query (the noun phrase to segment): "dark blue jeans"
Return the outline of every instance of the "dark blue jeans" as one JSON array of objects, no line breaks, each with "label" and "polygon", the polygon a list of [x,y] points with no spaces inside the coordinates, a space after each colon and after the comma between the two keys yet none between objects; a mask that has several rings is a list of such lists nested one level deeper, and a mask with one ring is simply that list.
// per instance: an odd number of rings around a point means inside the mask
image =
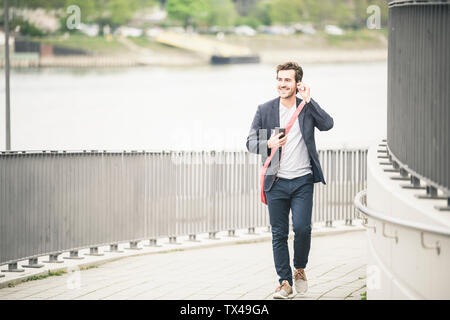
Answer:
[{"label": "dark blue jeans", "polygon": [[294,253],[293,264],[296,269],[301,268],[305,268],[308,261],[311,239],[311,218],[312,212],[314,183],[312,174],[308,174],[297,178],[289,179],[277,178],[272,187],[266,194],[269,212],[272,235],[272,241],[273,253],[276,271],[279,277],[280,285],[283,280],[287,280],[292,287],[292,271],[290,265],[289,251],[288,247],[289,223],[289,214],[291,209],[294,235]]}]

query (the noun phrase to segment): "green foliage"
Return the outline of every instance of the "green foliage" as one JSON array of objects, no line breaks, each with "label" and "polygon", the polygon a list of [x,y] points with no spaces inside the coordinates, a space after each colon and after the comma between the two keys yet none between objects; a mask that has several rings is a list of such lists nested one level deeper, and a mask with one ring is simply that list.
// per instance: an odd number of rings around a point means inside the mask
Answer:
[{"label": "green foliage", "polygon": [[[55,9],[62,8],[64,5],[66,0],[33,0],[29,1],[23,0],[9,0],[8,3],[10,7],[21,7],[34,8]],[[2,8],[3,6],[3,0],[2,2]]]},{"label": "green foliage", "polygon": [[209,5],[207,19],[207,24],[211,26],[213,25],[222,26],[228,26],[233,25],[237,17],[236,9],[234,3],[230,0],[209,0]]},{"label": "green foliage", "polygon": [[388,6],[386,1],[382,0],[355,0],[351,1],[333,0],[273,0],[269,1],[262,1],[257,5],[261,7],[257,10],[255,6],[255,12],[260,13],[256,15],[267,20],[264,14],[269,14],[270,22],[283,24],[302,23],[308,22],[318,27],[322,27],[326,24],[335,24],[345,28],[352,28],[357,29],[366,27],[366,22],[369,16],[366,9],[371,5],[376,5],[380,7],[381,21],[381,26],[386,26],[388,19]]},{"label": "green foliage", "polygon": [[[53,276],[60,276],[68,272],[64,271],[65,270],[58,270],[53,272],[52,271],[48,271],[48,272],[49,273],[36,276],[32,276],[28,277],[27,278],[20,281],[20,283],[24,283],[26,282],[40,280]],[[8,287],[14,287],[19,283],[10,282],[9,284],[8,282]]]},{"label": "green foliage", "polygon": [[[117,26],[125,24],[129,22],[137,10],[150,7],[155,5],[156,0],[35,0],[31,1],[17,0],[12,0],[10,4],[11,7],[17,7],[53,9],[63,9],[63,15],[62,20],[69,15],[66,11],[69,6],[75,5],[80,8],[81,17],[81,22],[86,23],[98,23],[102,26],[108,24],[112,26]],[[65,22],[60,25],[65,29]]]},{"label": "green foliage", "polygon": [[254,17],[249,15],[250,16],[238,16],[235,21],[235,25],[247,25],[255,29],[262,25],[261,21]]},{"label": "green foliage", "polygon": [[18,25],[20,27],[19,31],[21,35],[28,36],[37,37],[41,37],[45,35],[45,33],[30,22],[22,20],[23,19],[13,19],[15,20],[11,20],[9,24],[10,30],[15,30]]},{"label": "green foliage", "polygon": [[302,0],[273,0],[271,3],[269,13],[270,20],[274,23],[283,24],[289,24],[296,23],[300,22],[303,14],[304,9]]},{"label": "green foliage", "polygon": [[271,2],[268,0],[264,0],[259,2],[258,2],[250,11],[247,17],[256,22],[257,25],[271,25],[272,21],[269,13],[270,11],[271,6]]},{"label": "green foliage", "polygon": [[110,14],[109,18],[111,25],[121,25],[127,23],[132,17],[134,13],[138,7],[137,0],[129,0],[125,1],[121,0],[109,0],[106,6],[107,10]]},{"label": "green foliage", "polygon": [[92,265],[88,266],[83,266],[79,267],[80,272],[81,271],[88,270],[93,268],[97,268],[99,267],[95,265]]},{"label": "green foliage", "polygon": [[360,294],[361,298],[361,300],[367,300],[367,292],[362,293]]},{"label": "green foliage", "polygon": [[181,21],[185,27],[192,25],[199,25],[208,20],[208,14],[210,10],[210,1],[206,0],[166,0],[166,9],[169,17],[175,20]]},{"label": "green foliage", "polygon": [[102,26],[108,24],[112,26],[119,26],[128,23],[138,9],[144,8],[153,5],[153,1],[149,0],[64,0],[64,8],[67,8],[71,5],[76,5],[80,7],[81,13],[81,21],[84,23],[98,23]]},{"label": "green foliage", "polygon": [[[370,15],[366,9],[371,5],[378,5],[381,10],[381,26],[385,28],[388,20],[388,5],[386,0],[263,0],[249,1],[245,13],[238,14],[234,0],[166,0],[165,5],[169,18],[162,24],[168,26],[174,23],[195,26],[227,26],[241,24],[247,24],[253,27],[264,25],[280,24],[287,25],[298,23],[311,23],[320,29],[326,24],[335,24],[348,29],[357,29],[366,28],[366,22]],[[78,5],[81,10],[81,23],[98,23],[101,27],[107,24],[113,27],[128,23],[139,9],[151,7],[165,1],[159,0],[35,0],[31,1],[23,0],[10,0],[10,7],[21,7],[55,9],[62,9],[63,16],[67,16],[66,10],[69,5]],[[33,34],[39,33],[31,27],[26,25],[26,32]],[[66,24],[62,23],[63,29]]]}]

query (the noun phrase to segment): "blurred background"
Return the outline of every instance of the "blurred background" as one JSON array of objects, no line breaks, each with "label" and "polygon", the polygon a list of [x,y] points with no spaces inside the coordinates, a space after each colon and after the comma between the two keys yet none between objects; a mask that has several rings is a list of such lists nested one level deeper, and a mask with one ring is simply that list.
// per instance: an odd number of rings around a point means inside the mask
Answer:
[{"label": "blurred background", "polygon": [[[163,0],[8,0],[9,12],[11,83],[11,150],[245,150],[245,141],[258,105],[278,96],[276,89],[276,66],[287,61],[297,61],[304,69],[303,81],[311,87],[311,96],[334,118],[335,126],[331,131],[316,134],[318,148],[341,148],[366,147],[386,136],[387,68],[387,33],[388,10],[386,1],[351,0]],[[5,150],[5,77],[2,73],[0,88],[0,149]],[[0,63],[3,71],[5,44],[3,0],[1,3]]]}]

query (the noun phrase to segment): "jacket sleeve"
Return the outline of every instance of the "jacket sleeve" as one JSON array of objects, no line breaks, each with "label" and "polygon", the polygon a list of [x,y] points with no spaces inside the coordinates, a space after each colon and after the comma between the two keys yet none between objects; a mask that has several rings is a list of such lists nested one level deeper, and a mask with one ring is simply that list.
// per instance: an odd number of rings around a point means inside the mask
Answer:
[{"label": "jacket sleeve", "polygon": [[246,143],[247,150],[252,153],[261,154],[263,159],[265,159],[269,153],[269,149],[267,146],[267,130],[262,128],[261,110],[261,106],[259,106],[253,120],[248,137]]},{"label": "jacket sleeve", "polygon": [[334,125],[334,121],[332,117],[320,107],[318,103],[311,98],[309,103],[308,104],[310,107],[310,112],[314,119],[315,125],[320,131],[326,131],[331,129]]}]

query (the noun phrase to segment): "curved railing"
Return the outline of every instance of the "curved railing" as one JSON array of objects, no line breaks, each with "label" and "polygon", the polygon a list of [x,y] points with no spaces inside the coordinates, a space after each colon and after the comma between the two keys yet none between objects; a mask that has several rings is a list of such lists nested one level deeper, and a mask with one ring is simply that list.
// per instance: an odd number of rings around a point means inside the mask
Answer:
[{"label": "curved railing", "polygon": [[450,168],[449,163],[450,145],[449,141],[450,133],[450,96],[448,92],[448,85],[450,81],[450,42],[446,40],[450,31],[450,2],[442,0],[428,1],[409,1],[393,1],[389,2],[388,69],[388,77],[387,140],[390,152],[404,168],[416,177],[420,177],[433,187],[441,190],[450,198]]},{"label": "curved railing", "polygon": [[[94,255],[100,246],[111,246],[111,251],[117,251],[117,243],[130,242],[130,248],[136,247],[139,241],[149,240],[150,245],[156,245],[157,239],[168,237],[170,243],[176,243],[177,237],[188,236],[193,241],[198,234],[207,233],[213,239],[218,231],[227,231],[232,234],[239,229],[248,229],[251,234],[256,228],[269,226],[267,207],[259,201],[259,191],[260,155],[243,152],[199,152],[99,151],[17,151],[0,153],[0,265],[8,264],[9,271],[17,269],[17,262],[28,258],[30,267],[37,267],[37,257],[50,256],[49,262],[57,262],[60,254],[70,251],[70,258],[77,258],[79,250],[89,248]],[[319,156],[328,185],[315,184],[312,222],[325,222],[330,226],[333,220],[344,220],[350,225],[356,213],[353,203],[354,194],[366,186],[366,171],[367,150],[319,150]]]},{"label": "curved railing", "polygon": [[[443,211],[450,211],[450,191],[446,188],[427,177],[423,176],[412,169],[406,164],[402,163],[393,153],[387,144],[379,145],[386,148],[385,150],[381,149],[378,150],[379,153],[386,153],[386,155],[379,155],[379,157],[385,158],[389,162],[384,162],[383,165],[392,165],[393,169],[388,170],[392,172],[397,172],[401,175],[400,179],[405,180],[409,180],[410,184],[409,186],[405,185],[402,187],[408,187],[414,189],[426,189],[426,195],[418,195],[418,198],[422,199],[426,199],[447,200],[447,206],[434,206],[434,208]],[[439,189],[442,193],[442,195],[437,194]],[[423,180],[424,185],[420,184]]]},{"label": "curved railing", "polygon": [[367,207],[366,202],[366,198],[367,194],[366,190],[362,190],[355,196],[354,200],[354,204],[358,211],[362,213],[365,217],[365,218],[362,224],[367,228],[372,229],[376,232],[376,226],[367,224],[367,218],[371,218],[381,222],[383,226],[382,235],[385,237],[392,237],[398,242],[397,234],[394,236],[389,236],[385,234],[384,229],[385,224],[389,224],[417,231],[421,233],[421,244],[423,248],[430,249],[436,249],[438,256],[441,249],[439,241],[436,242],[436,246],[432,247],[429,246],[424,243],[424,234],[427,233],[448,237],[450,237],[450,229],[444,227],[434,226],[418,223],[413,222],[402,219],[391,217],[381,213],[375,211]]}]

